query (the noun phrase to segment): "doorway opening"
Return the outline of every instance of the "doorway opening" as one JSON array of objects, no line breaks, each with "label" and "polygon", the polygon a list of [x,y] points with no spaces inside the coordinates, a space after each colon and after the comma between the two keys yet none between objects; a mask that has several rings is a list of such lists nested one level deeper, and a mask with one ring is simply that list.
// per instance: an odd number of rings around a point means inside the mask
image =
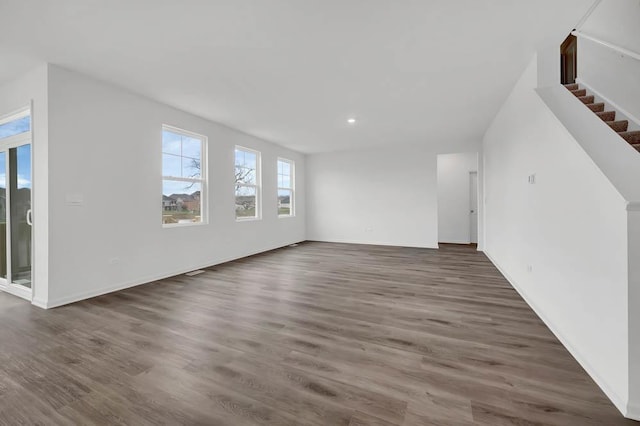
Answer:
[{"label": "doorway opening", "polygon": [[478,241],[478,175],[477,171],[469,172],[469,195],[470,203],[469,201],[470,211],[469,215],[470,221],[470,242],[477,245]]},{"label": "doorway opening", "polygon": [[467,153],[441,154],[437,156],[438,218],[438,243],[466,244],[478,244],[478,152],[469,152]]},{"label": "doorway opening", "polygon": [[577,77],[577,37],[571,34],[570,34],[561,45],[560,51],[561,57],[561,84],[574,84]]}]

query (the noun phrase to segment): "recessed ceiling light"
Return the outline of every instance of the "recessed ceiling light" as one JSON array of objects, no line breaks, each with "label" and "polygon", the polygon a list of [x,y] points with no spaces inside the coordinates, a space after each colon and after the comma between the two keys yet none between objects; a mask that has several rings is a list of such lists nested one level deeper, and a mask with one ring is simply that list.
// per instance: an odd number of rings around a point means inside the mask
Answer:
[{"label": "recessed ceiling light", "polygon": [[354,124],[356,121],[356,119],[354,118],[348,118],[347,121],[349,124]]}]

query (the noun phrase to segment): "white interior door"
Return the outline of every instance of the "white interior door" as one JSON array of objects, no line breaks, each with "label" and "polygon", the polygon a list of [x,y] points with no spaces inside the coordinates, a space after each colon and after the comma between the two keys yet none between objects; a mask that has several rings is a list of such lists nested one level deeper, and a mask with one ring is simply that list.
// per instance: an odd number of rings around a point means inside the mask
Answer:
[{"label": "white interior door", "polygon": [[470,192],[470,212],[469,216],[470,220],[470,242],[477,244],[478,242],[478,177],[477,172],[470,172],[469,175],[470,186],[469,184]]},{"label": "white interior door", "polygon": [[0,289],[30,300],[32,296],[32,212],[31,208],[32,196],[32,171],[30,118],[29,109],[0,120]]}]

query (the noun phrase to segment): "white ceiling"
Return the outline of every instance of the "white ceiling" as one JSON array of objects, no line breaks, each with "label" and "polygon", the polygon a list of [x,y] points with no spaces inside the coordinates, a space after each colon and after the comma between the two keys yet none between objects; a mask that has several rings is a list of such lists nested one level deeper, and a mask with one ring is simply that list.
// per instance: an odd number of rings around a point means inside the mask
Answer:
[{"label": "white ceiling", "polygon": [[[591,5],[592,0],[232,0],[221,1],[129,0],[0,0],[0,82],[13,78],[44,60],[94,76],[195,114],[303,152],[320,152],[388,144],[425,143],[480,138],[537,47],[548,43],[559,44]],[[358,121],[353,127],[345,121],[353,115]]]}]

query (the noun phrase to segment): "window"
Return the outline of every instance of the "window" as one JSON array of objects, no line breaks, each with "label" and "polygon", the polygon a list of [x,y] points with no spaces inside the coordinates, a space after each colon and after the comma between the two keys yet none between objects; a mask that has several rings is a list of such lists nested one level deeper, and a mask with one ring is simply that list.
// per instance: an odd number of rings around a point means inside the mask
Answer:
[{"label": "window", "polygon": [[29,109],[6,118],[0,125],[0,139],[6,138],[30,131],[31,119],[30,113]]},{"label": "window", "polygon": [[235,211],[237,220],[252,219],[260,219],[260,153],[255,151],[240,147],[236,147],[235,152]]},{"label": "window", "polygon": [[294,162],[286,159],[278,159],[277,163],[278,209],[278,213],[279,217],[285,217],[294,216]]},{"label": "window", "polygon": [[205,209],[206,205],[206,137],[168,126],[163,126],[162,139],[162,173],[163,177],[162,202],[162,223],[166,226],[206,223]]}]

